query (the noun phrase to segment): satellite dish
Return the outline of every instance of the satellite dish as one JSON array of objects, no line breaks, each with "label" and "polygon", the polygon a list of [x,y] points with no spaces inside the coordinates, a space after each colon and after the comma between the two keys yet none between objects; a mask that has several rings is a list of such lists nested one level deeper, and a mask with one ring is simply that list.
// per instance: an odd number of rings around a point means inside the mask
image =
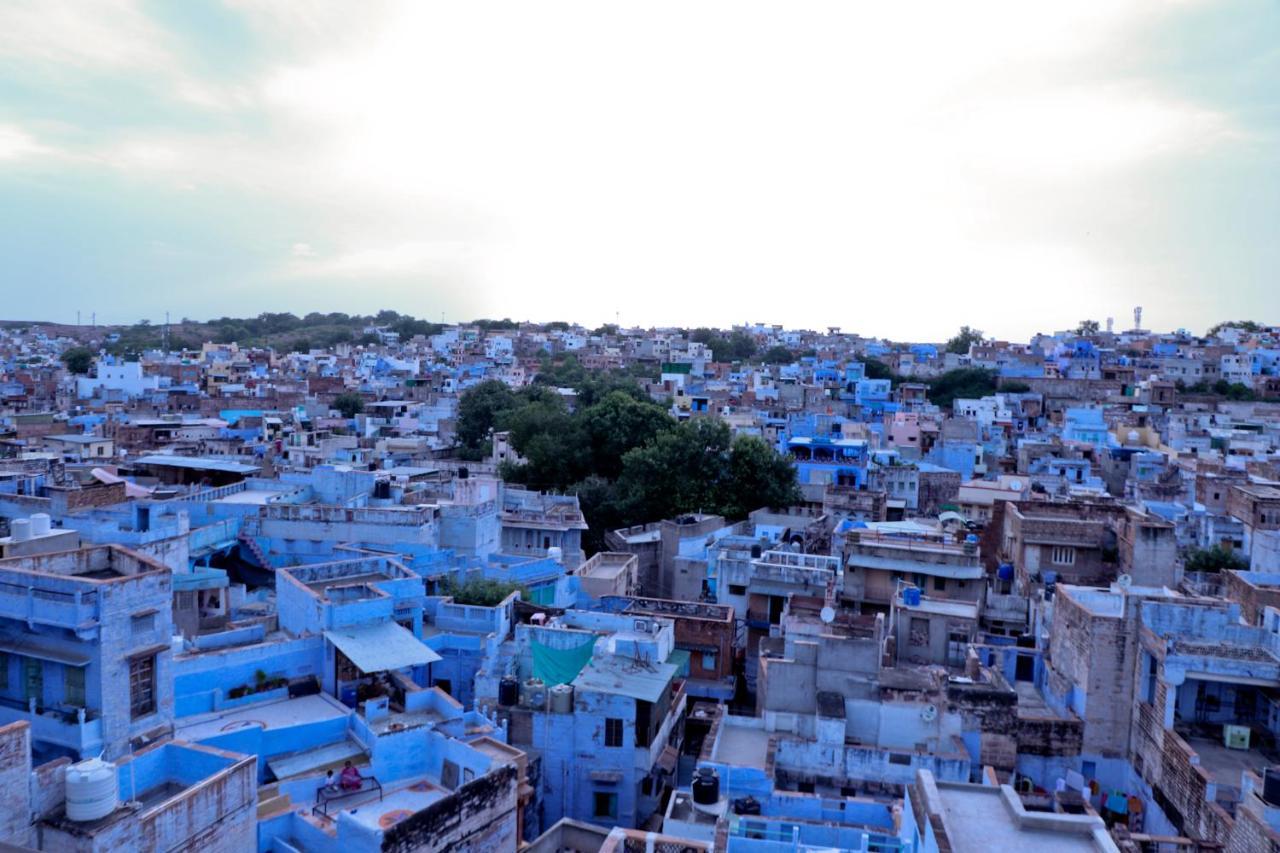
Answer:
[{"label": "satellite dish", "polygon": [[820,618],[823,623],[830,624],[834,621],[835,616],[835,612],[833,608],[829,606],[824,606],[820,612]]},{"label": "satellite dish", "polygon": [[1117,585],[1124,589],[1129,589],[1133,583],[1131,575],[1125,573],[1118,576],[1117,581]]},{"label": "satellite dish", "polygon": [[924,706],[920,715],[923,722],[932,722],[938,717],[938,710],[936,705],[931,704]]},{"label": "satellite dish", "polygon": [[1009,485],[1010,489],[1017,491],[1022,491],[1022,484],[1020,480],[1015,480],[1009,481]]}]

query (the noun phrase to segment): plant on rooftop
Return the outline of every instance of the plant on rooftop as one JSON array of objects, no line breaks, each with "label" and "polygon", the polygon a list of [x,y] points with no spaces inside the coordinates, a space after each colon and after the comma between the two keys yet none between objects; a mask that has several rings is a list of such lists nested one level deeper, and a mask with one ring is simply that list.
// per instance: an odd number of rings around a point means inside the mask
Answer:
[{"label": "plant on rooftop", "polygon": [[456,604],[475,606],[493,607],[499,604],[513,592],[520,591],[524,597],[528,594],[520,585],[485,579],[471,579],[461,583],[451,577],[440,589],[439,594],[451,597]]},{"label": "plant on rooftop", "polygon": [[1249,561],[1233,550],[1219,545],[1208,549],[1202,549],[1194,548],[1189,550],[1185,559],[1185,570],[1190,572],[1211,573],[1217,573],[1226,570],[1246,571],[1249,567]]}]

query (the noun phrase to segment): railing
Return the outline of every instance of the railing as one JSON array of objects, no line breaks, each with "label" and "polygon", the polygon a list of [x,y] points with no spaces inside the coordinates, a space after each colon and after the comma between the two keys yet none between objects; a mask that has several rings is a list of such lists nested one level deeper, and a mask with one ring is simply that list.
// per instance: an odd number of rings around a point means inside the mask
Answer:
[{"label": "railing", "polygon": [[97,711],[68,707],[33,709],[30,702],[6,698],[0,700],[0,725],[24,720],[30,725],[32,739],[62,746],[83,755],[99,748],[103,742],[101,717]]},{"label": "railing", "polygon": [[269,521],[289,521],[331,523],[367,523],[412,526],[418,527],[431,523],[433,516],[433,509],[403,508],[354,508],[320,505],[278,505],[267,505],[264,518]]},{"label": "railing", "polygon": [[243,481],[221,487],[209,489],[187,496],[184,500],[204,502],[209,502],[221,499],[247,490],[247,483]]},{"label": "railing", "polygon": [[97,624],[98,612],[97,592],[65,592],[40,589],[30,585],[0,581],[0,616],[41,624],[52,625],[74,629]]},{"label": "railing", "polygon": [[312,809],[312,814],[318,814],[329,819],[328,808],[331,803],[347,799],[373,790],[377,790],[379,802],[383,800],[383,788],[375,776],[362,776],[360,788],[354,789],[344,789],[340,787],[335,791],[328,790],[323,786],[316,791],[316,804]]},{"label": "railing", "polygon": [[237,539],[240,528],[240,519],[230,518],[191,530],[189,534],[189,550],[193,555],[207,548],[212,548],[220,544]]}]

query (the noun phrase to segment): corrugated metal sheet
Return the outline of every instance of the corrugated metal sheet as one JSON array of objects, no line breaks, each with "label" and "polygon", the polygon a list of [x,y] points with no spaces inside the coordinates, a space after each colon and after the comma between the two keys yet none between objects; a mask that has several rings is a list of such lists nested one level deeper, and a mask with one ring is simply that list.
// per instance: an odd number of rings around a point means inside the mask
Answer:
[{"label": "corrugated metal sheet", "polygon": [[363,672],[368,673],[396,670],[441,661],[442,657],[425,645],[404,628],[393,622],[385,622],[366,626],[356,626],[324,632],[326,639],[343,652],[350,661]]}]

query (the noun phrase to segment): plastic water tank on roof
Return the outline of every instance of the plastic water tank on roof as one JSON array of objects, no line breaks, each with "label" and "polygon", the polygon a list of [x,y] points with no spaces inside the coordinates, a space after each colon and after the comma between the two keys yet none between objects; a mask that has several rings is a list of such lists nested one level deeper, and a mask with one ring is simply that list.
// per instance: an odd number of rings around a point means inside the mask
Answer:
[{"label": "plastic water tank on roof", "polygon": [[104,817],[114,811],[118,803],[118,773],[115,765],[97,758],[92,758],[69,766],[65,772],[65,807],[67,819],[78,822],[91,821]]}]

